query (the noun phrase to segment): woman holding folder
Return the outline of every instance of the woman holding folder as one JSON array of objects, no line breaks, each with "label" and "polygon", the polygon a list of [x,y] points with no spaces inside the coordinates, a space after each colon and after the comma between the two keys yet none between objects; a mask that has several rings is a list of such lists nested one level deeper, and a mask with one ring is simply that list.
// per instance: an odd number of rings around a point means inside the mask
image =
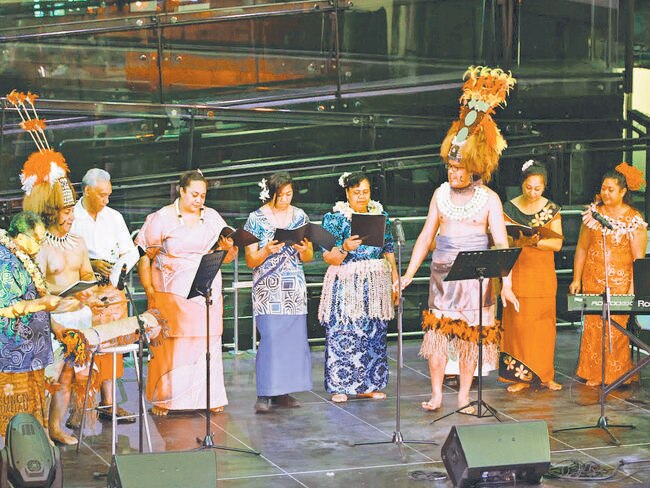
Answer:
[{"label": "woman holding folder", "polygon": [[291,205],[293,194],[293,184],[290,175],[285,172],[278,172],[260,182],[262,206],[250,214],[244,228],[260,240],[245,247],[246,264],[253,269],[253,288],[252,295],[255,323],[260,335],[260,343],[256,358],[256,376],[257,398],[255,409],[256,413],[268,413],[272,406],[289,407],[299,407],[300,403],[290,393],[312,389],[310,349],[307,338],[307,292],[302,263],[313,260],[313,246],[305,237],[292,244],[278,241],[275,237],[277,229],[292,230],[301,228],[310,222],[304,211]]},{"label": "woman holding folder", "polygon": [[[514,307],[504,307],[502,320],[503,328],[499,369],[501,380],[512,383],[506,388],[510,392],[517,392],[527,388],[532,384],[540,384],[552,390],[561,390],[561,385],[554,381],[554,354],[556,335],[556,301],[557,281],[553,254],[562,247],[562,226],[559,206],[543,196],[547,181],[547,171],[544,165],[536,161],[530,160],[523,164],[521,176],[522,194],[503,204],[506,227],[513,238],[513,246],[522,247],[522,251],[512,270],[512,288],[519,301],[520,307],[518,312]],[[516,224],[533,228],[532,235],[526,236],[521,230],[517,230]]]},{"label": "woman holding folder", "polygon": [[[165,416],[169,410],[192,410],[206,408],[205,348],[207,331],[205,301],[203,297],[187,298],[202,257],[218,244],[218,248],[227,251],[224,262],[231,262],[237,256],[237,249],[230,238],[219,237],[226,223],[216,210],[204,206],[208,184],[199,169],[182,173],[179,182],[179,197],[172,203],[149,215],[136,238],[136,243],[147,251],[138,264],[138,273],[147,297],[149,309],[157,308],[166,322],[165,339],[158,345],[152,345],[153,357],[149,363],[146,390],[147,399],[153,403],[152,414]],[[212,304],[210,308],[211,391],[210,408],[214,411],[221,411],[227,402],[223,376],[221,336],[223,331],[222,314],[221,273],[219,272],[211,284]]]},{"label": "woman holding folder", "polygon": [[[393,250],[393,240],[387,215],[380,203],[370,199],[370,181],[363,172],[343,173],[338,184],[345,189],[347,202],[337,202],[332,211],[323,217],[323,227],[337,238],[336,246],[323,253],[324,261],[330,265],[325,276],[319,309],[319,320],[326,330],[325,373],[325,388],[332,395],[332,401],[338,403],[347,401],[349,395],[383,400],[386,396],[382,391],[388,384],[388,371],[386,341],[388,322],[395,315],[391,285],[398,278]],[[383,241],[372,245],[364,245],[364,235],[352,235],[352,220],[356,214],[383,216]]]}]

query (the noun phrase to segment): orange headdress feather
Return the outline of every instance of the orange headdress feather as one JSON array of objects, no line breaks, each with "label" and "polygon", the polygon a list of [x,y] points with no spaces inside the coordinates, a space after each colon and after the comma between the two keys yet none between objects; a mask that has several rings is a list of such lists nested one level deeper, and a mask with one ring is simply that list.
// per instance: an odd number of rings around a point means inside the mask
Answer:
[{"label": "orange headdress feather", "polygon": [[625,178],[628,188],[633,191],[638,191],[646,184],[646,180],[644,179],[643,174],[640,170],[630,165],[626,162],[622,162],[614,168],[615,170],[622,174]]},{"label": "orange headdress feather", "polygon": [[40,214],[51,213],[60,208],[71,206],[75,204],[75,195],[70,181],[67,177],[69,169],[62,154],[52,149],[49,144],[45,132],[46,124],[45,120],[39,118],[34,103],[38,99],[38,95],[30,93],[25,94],[14,90],[7,95],[7,99],[15,108],[21,119],[20,127],[30,134],[38,150],[30,155],[24,164],[20,176],[22,188],[26,195],[23,204],[23,209],[35,211]]}]

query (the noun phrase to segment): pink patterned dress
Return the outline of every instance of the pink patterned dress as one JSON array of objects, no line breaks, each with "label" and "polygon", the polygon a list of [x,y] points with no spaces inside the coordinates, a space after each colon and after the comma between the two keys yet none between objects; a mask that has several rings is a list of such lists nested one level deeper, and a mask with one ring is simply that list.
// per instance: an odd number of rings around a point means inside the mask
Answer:
[{"label": "pink patterned dress", "polygon": [[[153,358],[149,361],[146,391],[147,399],[157,406],[171,410],[187,410],[206,408],[206,381],[205,364],[206,342],[206,316],[205,301],[204,297],[186,298],[202,257],[216,241],[226,223],[214,209],[205,208],[203,221],[193,226],[187,226],[181,222],[173,205],[169,205],[148,216],[136,239],[136,243],[146,249],[151,262],[152,283],[154,288],[156,305],[166,322],[165,339],[157,346],[152,346]],[[212,305],[210,309],[211,395],[209,408],[216,408],[227,404],[223,375],[221,338],[223,329],[222,318],[223,302],[222,298],[221,271],[212,283]]]}]

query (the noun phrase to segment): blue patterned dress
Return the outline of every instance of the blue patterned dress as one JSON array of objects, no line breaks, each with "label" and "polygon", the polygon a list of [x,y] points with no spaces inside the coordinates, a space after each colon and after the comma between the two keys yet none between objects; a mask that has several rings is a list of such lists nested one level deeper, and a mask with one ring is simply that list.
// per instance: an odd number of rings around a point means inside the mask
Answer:
[{"label": "blue patterned dress", "polygon": [[[0,372],[16,373],[34,371],[43,369],[53,361],[53,353],[50,335],[50,313],[42,311],[12,319],[0,317]],[[0,245],[0,308],[8,306],[20,301],[36,299],[40,296],[31,277],[19,259],[4,246]]]},{"label": "blue patterned dress", "polygon": [[[389,373],[387,361],[386,335],[389,321],[394,315],[391,290],[391,265],[383,256],[387,253],[393,253],[394,244],[389,222],[387,219],[384,248],[363,245],[348,253],[341,265],[330,265],[325,276],[319,309],[319,319],[326,332],[325,369],[325,390],[330,393],[359,394],[382,390],[387,386]],[[351,222],[342,213],[334,212],[323,216],[323,227],[337,238],[336,246],[341,246],[344,240],[350,236]]]},{"label": "blue patterned dress", "polygon": [[[312,390],[311,365],[311,356],[307,336],[307,297],[306,282],[301,261],[297,252],[293,247],[285,245],[280,252],[271,255],[260,265],[253,270],[253,312],[260,337],[260,343],[256,358],[256,375],[257,395],[263,397],[277,396],[299,391]],[[276,229],[260,208],[250,214],[244,228],[260,239],[259,248],[263,248],[273,237]],[[293,207],[293,219],[286,229],[295,229],[309,222],[307,215],[300,209]]]},{"label": "blue patterned dress", "polygon": [[[46,310],[14,318],[0,317],[0,393],[0,435],[4,435],[10,419],[18,413],[28,413],[34,415],[41,425],[46,426],[46,417],[45,380],[44,373],[45,367],[53,362],[53,353],[50,335],[50,314]],[[0,245],[0,309],[21,301],[37,299],[39,295],[33,280],[20,260],[4,245]]]}]

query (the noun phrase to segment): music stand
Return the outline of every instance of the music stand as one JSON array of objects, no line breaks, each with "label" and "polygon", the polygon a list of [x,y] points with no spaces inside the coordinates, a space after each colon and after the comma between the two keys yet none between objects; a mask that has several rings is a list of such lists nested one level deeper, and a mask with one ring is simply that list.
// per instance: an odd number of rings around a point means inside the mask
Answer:
[{"label": "music stand", "polygon": [[206,405],[205,409],[206,423],[206,429],[205,436],[202,440],[198,436],[196,439],[201,445],[200,449],[212,448],[231,451],[241,452],[251,454],[260,455],[259,452],[247,449],[228,447],[214,444],[213,435],[210,431],[211,421],[211,417],[210,402],[211,398],[210,383],[210,362],[211,358],[210,347],[210,306],[212,302],[212,284],[226,255],[226,251],[221,250],[217,250],[203,255],[187,297],[189,299],[199,296],[203,296],[205,300],[206,318]]},{"label": "music stand", "polygon": [[635,374],[629,371],[622,376],[608,387],[605,384],[605,361],[606,357],[605,343],[605,339],[609,338],[609,351],[612,352],[612,326],[616,327],[629,337],[630,336],[624,327],[612,320],[611,309],[611,292],[609,288],[609,263],[607,257],[607,237],[605,233],[607,229],[601,225],[603,244],[603,264],[605,275],[605,289],[602,294],[603,300],[603,307],[600,314],[601,320],[600,357],[600,403],[600,415],[595,425],[585,425],[577,427],[567,427],[563,429],[554,429],[552,433],[576,430],[602,429],[617,446],[621,446],[620,442],[609,429],[613,427],[624,429],[635,429],[634,425],[630,424],[610,424],[605,415],[605,404],[608,394],[613,390],[612,386],[617,387]]},{"label": "music stand", "polygon": [[[464,406],[433,420],[432,423],[443,419],[455,413],[475,416],[479,418],[493,416],[499,421],[501,421],[495,409],[482,400],[483,356],[482,352],[483,346],[483,279],[488,278],[506,277],[514,265],[521,251],[521,248],[498,249],[473,251],[463,251],[459,252],[449,272],[443,281],[456,281],[476,279],[479,285],[479,306],[478,311],[479,315],[478,332],[478,398]],[[473,406],[477,406],[476,413],[463,411]],[[485,415],[482,411],[485,406]]]},{"label": "music stand", "polygon": [[[403,367],[403,307],[404,303],[403,298],[403,291],[401,286],[402,252],[402,247],[406,244],[398,231],[396,240],[398,252],[397,266],[398,280],[398,302],[397,325],[398,334],[397,343],[397,367],[396,390],[396,427],[391,440],[354,443],[354,446],[388,444],[396,444],[399,450],[401,462],[406,462],[406,455],[404,449],[404,444],[422,444],[437,445],[436,441],[420,440],[404,440],[401,430],[401,371]],[[394,225],[402,225],[397,218]]]}]

